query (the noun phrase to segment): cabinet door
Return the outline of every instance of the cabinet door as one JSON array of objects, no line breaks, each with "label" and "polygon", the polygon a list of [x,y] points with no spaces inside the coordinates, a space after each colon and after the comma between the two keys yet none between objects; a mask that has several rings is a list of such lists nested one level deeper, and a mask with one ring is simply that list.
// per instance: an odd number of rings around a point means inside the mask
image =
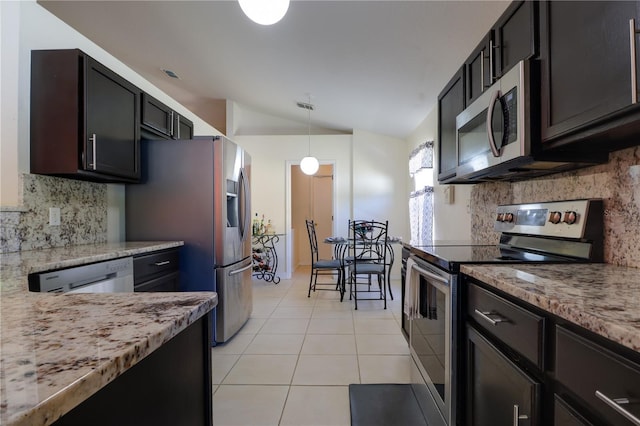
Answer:
[{"label": "cabinet door", "polygon": [[559,426],[592,426],[592,424],[586,420],[557,395],[555,395],[554,402],[554,425]]},{"label": "cabinet door", "polygon": [[494,64],[496,77],[499,77],[508,71],[520,61],[537,55],[538,50],[537,33],[538,2],[530,1],[515,1],[508,8],[496,24],[494,28],[495,42],[494,50],[495,62]]},{"label": "cabinet door", "polygon": [[176,122],[174,126],[175,130],[174,139],[193,139],[193,122],[184,117],[176,113],[175,114],[175,118]]},{"label": "cabinet door", "polygon": [[494,44],[493,37],[493,31],[490,31],[483,39],[465,62],[466,75],[465,100],[467,106],[481,95],[485,90],[492,85],[495,77],[491,74],[494,73],[492,62],[493,58],[492,48]]},{"label": "cabinet door", "polygon": [[86,66],[86,124],[85,141],[86,145],[84,161],[85,169],[110,175],[136,179],[140,177],[139,162],[139,92],[137,88],[91,58],[85,56]]},{"label": "cabinet door", "polygon": [[179,291],[179,272],[174,272],[139,284],[134,287],[134,292],[174,292]]},{"label": "cabinet door", "polygon": [[464,110],[465,106],[465,95],[464,66],[455,75],[438,97],[438,182],[445,183],[456,176],[457,158],[456,116]]},{"label": "cabinet door", "polygon": [[141,122],[143,129],[151,133],[153,137],[157,136],[166,139],[171,138],[173,125],[174,127],[172,110],[167,106],[161,102],[146,93],[142,93],[142,98],[141,102],[142,106],[141,117]]},{"label": "cabinet door", "polygon": [[632,99],[630,37],[629,20],[638,16],[638,3],[618,1],[550,1],[540,4],[541,38],[540,43],[542,67],[542,140],[546,141],[582,128],[621,110],[630,105]]},{"label": "cabinet door", "polygon": [[540,424],[540,413],[541,385],[501,353],[498,349],[471,327],[467,325],[467,395],[466,425],[479,426],[493,426],[534,425]]}]

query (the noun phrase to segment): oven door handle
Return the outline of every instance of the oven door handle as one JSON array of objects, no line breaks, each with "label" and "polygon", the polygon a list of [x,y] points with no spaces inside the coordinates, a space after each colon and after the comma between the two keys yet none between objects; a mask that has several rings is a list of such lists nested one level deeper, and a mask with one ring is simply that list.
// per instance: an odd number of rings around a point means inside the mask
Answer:
[{"label": "oven door handle", "polygon": [[449,281],[445,278],[441,276],[437,275],[422,268],[421,268],[414,263],[411,268],[419,273],[419,274],[424,275],[441,283],[445,285],[449,285]]}]

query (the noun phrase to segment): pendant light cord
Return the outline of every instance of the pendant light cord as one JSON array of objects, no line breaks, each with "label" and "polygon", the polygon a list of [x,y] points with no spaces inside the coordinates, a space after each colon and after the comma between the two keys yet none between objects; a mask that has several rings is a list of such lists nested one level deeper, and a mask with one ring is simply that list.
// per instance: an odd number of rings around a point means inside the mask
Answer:
[{"label": "pendant light cord", "polygon": [[311,157],[311,147],[310,128],[310,121],[311,101],[311,97],[309,93],[309,99],[308,118],[308,149],[309,157]]}]

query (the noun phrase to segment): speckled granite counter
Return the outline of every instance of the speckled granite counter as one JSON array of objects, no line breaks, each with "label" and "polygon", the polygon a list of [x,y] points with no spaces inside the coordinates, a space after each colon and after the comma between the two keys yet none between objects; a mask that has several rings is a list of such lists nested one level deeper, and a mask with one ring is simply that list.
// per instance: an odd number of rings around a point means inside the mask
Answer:
[{"label": "speckled granite counter", "polygon": [[462,265],[461,272],[479,280],[542,309],[634,350],[640,352],[640,269],[614,266],[606,264],[539,265],[511,265],[507,266],[473,265]]},{"label": "speckled granite counter", "polygon": [[136,242],[132,243],[90,245],[2,254],[0,260],[0,425],[48,425],[83,401],[214,308],[217,303],[217,295],[211,292],[171,293],[61,294],[32,293],[28,291],[27,277],[29,273],[73,266],[180,246],[182,242]]}]

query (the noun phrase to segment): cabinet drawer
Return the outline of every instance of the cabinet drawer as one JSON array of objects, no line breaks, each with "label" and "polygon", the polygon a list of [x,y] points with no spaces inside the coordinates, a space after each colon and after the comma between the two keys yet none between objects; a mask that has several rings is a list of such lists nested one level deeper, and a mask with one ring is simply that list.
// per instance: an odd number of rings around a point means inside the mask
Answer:
[{"label": "cabinet drawer", "polygon": [[179,291],[179,277],[180,273],[176,271],[167,275],[165,275],[146,281],[145,281],[134,287],[134,292],[175,292]]},{"label": "cabinet drawer", "polygon": [[171,249],[158,252],[154,252],[146,255],[139,256],[134,258],[134,281],[137,283],[148,279],[159,274],[167,274],[179,270],[179,251],[176,249]]},{"label": "cabinet drawer", "polygon": [[543,347],[545,318],[534,314],[512,303],[473,284],[469,284],[469,292],[467,314],[477,322],[480,326],[531,361],[541,369],[544,369]]},{"label": "cabinet drawer", "polygon": [[[640,419],[640,406],[637,402],[640,398],[640,366],[560,326],[556,326],[556,379],[584,402],[585,407],[588,407],[611,424],[620,425],[627,425],[638,424],[630,421],[621,413],[625,411]],[[632,403],[617,406],[617,410],[613,408],[613,400],[608,404],[596,395],[596,391],[611,399],[628,398]]]}]

